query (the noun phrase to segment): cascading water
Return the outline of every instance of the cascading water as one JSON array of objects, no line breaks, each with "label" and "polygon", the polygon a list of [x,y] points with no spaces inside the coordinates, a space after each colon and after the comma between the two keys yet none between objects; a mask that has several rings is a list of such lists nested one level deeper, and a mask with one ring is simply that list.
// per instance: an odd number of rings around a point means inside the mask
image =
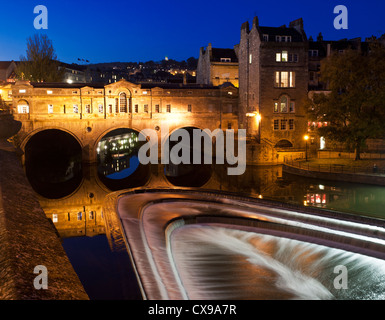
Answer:
[{"label": "cascading water", "polygon": [[[175,265],[188,295],[190,299],[327,299],[385,299],[385,261],[378,259],[342,250],[296,240],[223,227],[216,225],[206,225],[188,225],[178,228],[172,233],[171,246]],[[345,266],[347,271],[347,289],[335,287],[335,280],[340,273],[334,271],[337,266]]]}]

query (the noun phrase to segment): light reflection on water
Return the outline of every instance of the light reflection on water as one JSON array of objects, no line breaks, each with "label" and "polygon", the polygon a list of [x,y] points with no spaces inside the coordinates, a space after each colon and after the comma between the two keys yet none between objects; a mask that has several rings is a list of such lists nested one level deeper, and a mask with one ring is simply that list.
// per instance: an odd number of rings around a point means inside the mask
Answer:
[{"label": "light reflection on water", "polygon": [[[63,245],[86,290],[92,299],[138,299],[139,289],[133,282],[132,270],[126,270],[120,274],[122,282],[116,281],[115,274],[109,271],[117,268],[117,262],[126,263],[129,255],[112,258],[116,254],[105,248],[106,239],[101,209],[104,196],[113,190],[118,190],[130,187],[125,183],[119,186],[119,179],[115,180],[113,189],[109,188],[98,177],[97,168],[83,168],[83,181],[76,191],[65,198],[50,200],[41,197],[40,202],[48,217],[52,219],[55,213],[58,220],[55,224],[63,239]],[[385,203],[384,188],[376,186],[344,183],[337,183],[319,180],[312,180],[284,174],[279,166],[249,167],[243,176],[227,176],[226,168],[218,166],[211,171],[209,177],[203,177],[203,183],[211,184],[217,190],[235,192],[242,195],[251,195],[284,202],[317,207],[376,217],[385,218],[384,207]],[[167,182],[173,182],[179,186],[189,186],[190,179],[194,179],[194,185],[200,185],[195,181],[199,175],[195,174],[189,177],[185,176],[176,182],[175,177]],[[84,270],[92,270],[97,273],[102,273],[105,281],[99,288],[95,288],[96,277],[92,277]],[[89,227],[91,222],[87,219],[89,211],[94,212],[96,219],[92,222],[97,231],[91,233]],[[151,172],[167,172],[163,170],[150,170],[146,168],[143,172],[152,176]],[[83,214],[81,221],[75,221],[71,213],[79,216],[79,212]],[[105,286],[117,286],[115,290],[103,290]],[[148,182],[150,178],[137,182],[136,186]],[[292,293],[285,292],[281,297],[291,297]],[[224,254],[230,261],[234,261],[234,256]],[[249,266],[242,265],[245,270],[252,273]],[[131,288],[130,290],[122,290],[122,285]],[[268,273],[267,269],[259,269],[259,272]],[[94,264],[95,259],[99,259],[100,263]],[[203,189],[208,185],[202,184]],[[198,258],[195,263],[200,263]],[[143,177],[142,171],[139,176]],[[94,256],[90,256],[91,251]]]}]

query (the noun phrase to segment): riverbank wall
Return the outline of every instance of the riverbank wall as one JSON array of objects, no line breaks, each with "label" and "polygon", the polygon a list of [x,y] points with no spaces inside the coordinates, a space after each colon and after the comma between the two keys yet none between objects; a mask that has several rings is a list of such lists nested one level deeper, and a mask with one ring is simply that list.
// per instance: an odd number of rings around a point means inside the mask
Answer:
[{"label": "riverbank wall", "polygon": [[[61,244],[61,240],[53,224],[47,218],[38,201],[27,179],[16,151],[11,144],[4,139],[0,139],[0,275],[0,300],[85,300],[89,299]],[[47,288],[41,287],[47,279]]]},{"label": "riverbank wall", "polygon": [[385,186],[385,175],[358,173],[330,172],[310,170],[305,167],[298,167],[287,164],[282,164],[282,171],[291,174],[311,178],[327,180],[355,183],[369,184],[374,185]]}]

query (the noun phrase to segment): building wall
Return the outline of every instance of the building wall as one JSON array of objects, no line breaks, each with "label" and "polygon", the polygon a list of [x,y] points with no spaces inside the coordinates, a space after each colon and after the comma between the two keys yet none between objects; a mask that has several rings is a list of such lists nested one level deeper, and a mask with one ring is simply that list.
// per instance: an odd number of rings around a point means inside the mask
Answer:
[{"label": "building wall", "polygon": [[[18,135],[17,139],[23,149],[31,136],[42,130],[49,129],[61,129],[70,133],[78,140],[83,149],[83,160],[90,162],[96,162],[96,145],[106,133],[118,128],[129,128],[139,131],[144,129],[161,129],[163,125],[168,125],[170,134],[175,129],[189,126],[193,126],[203,129],[215,130],[220,127],[238,130],[237,114],[238,108],[238,89],[233,87],[224,88],[199,86],[191,87],[187,86],[161,87],[148,88],[125,81],[120,81],[100,88],[75,86],[49,87],[49,85],[32,85],[26,82],[18,82],[13,87],[13,111],[15,119],[22,122],[22,128]],[[126,93],[127,110],[119,110],[119,98],[121,93]],[[20,107],[24,105],[28,105],[28,113],[21,113]],[[158,137],[160,142],[162,131],[158,130]],[[78,113],[74,112],[74,105],[77,106]],[[118,111],[116,107],[116,101],[118,101]]]},{"label": "building wall", "polygon": [[[296,148],[304,147],[303,137],[306,133],[307,125],[306,114],[304,104],[307,95],[308,87],[308,55],[306,38],[300,42],[288,42],[262,41],[260,34],[258,20],[256,17],[250,30],[247,22],[242,25],[241,32],[241,38],[239,46],[239,64],[240,84],[239,91],[240,101],[239,126],[247,128],[248,134],[261,142],[265,142],[274,147],[280,140],[287,140]],[[275,86],[275,72],[295,72],[295,86],[282,88]],[[280,103],[280,99],[285,94],[295,105],[295,112],[274,112],[275,103]],[[290,54],[296,54],[299,62],[276,62],[276,53],[281,53],[286,50]],[[281,130],[281,120],[286,121],[286,130]],[[289,119],[294,120],[294,127],[289,129]],[[274,120],[278,120],[279,130],[274,129]]]}]

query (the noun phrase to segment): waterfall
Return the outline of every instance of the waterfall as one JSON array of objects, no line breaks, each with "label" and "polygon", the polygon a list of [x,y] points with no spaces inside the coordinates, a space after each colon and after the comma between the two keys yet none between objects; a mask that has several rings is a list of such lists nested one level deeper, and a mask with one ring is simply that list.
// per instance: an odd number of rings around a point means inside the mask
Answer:
[{"label": "waterfall", "polygon": [[[171,246],[175,263],[187,293],[190,299],[305,299],[309,300],[322,299],[385,299],[385,262],[382,260],[342,250],[296,240],[213,225],[203,225],[182,226],[173,232]],[[343,265],[348,269],[347,289],[339,289],[334,287],[334,279],[339,275],[334,272],[334,267]]]}]

